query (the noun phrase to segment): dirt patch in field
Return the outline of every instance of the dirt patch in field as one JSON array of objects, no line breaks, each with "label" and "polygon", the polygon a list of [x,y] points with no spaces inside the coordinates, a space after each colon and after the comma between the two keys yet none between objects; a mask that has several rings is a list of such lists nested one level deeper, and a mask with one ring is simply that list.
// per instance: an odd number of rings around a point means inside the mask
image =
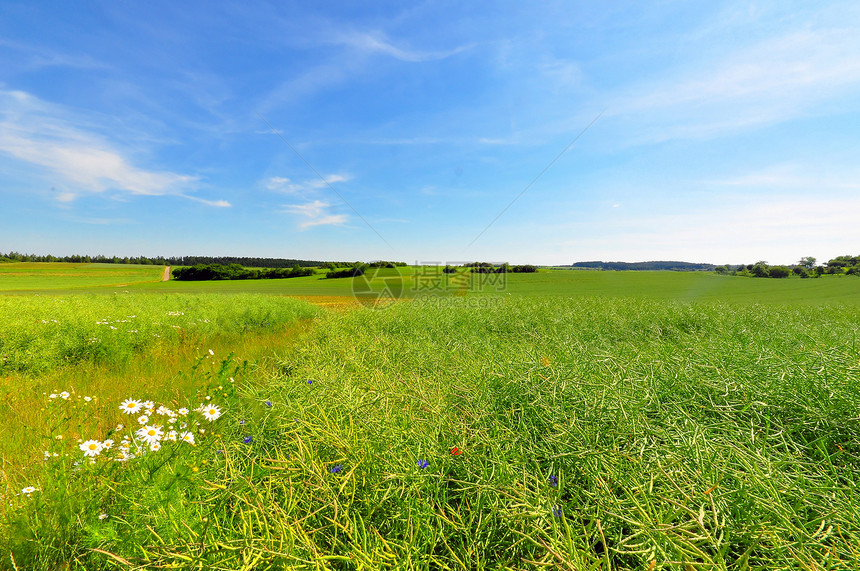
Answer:
[{"label": "dirt patch in field", "polygon": [[362,305],[352,296],[294,296],[296,298],[327,309],[332,309],[340,311],[344,311],[358,308]]}]

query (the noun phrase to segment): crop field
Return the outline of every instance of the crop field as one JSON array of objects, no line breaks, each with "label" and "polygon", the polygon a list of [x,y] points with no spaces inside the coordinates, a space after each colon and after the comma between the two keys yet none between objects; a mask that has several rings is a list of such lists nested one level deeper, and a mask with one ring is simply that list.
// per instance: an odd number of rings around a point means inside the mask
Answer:
[{"label": "crop field", "polygon": [[23,275],[31,295],[0,295],[0,459],[0,555],[3,568],[37,569],[197,568],[202,569],[860,569],[860,278],[760,280],[699,273],[558,271],[509,275],[503,291],[440,288],[437,299],[422,297],[417,277],[406,278],[404,299],[382,310],[330,302],[351,295],[350,280],[322,280],[321,276],[249,282],[159,282],[157,276],[114,292],[102,282],[83,285],[79,294],[58,293]]},{"label": "crop field", "polygon": [[[684,301],[708,301],[773,304],[860,304],[860,279],[853,276],[826,276],[819,279],[757,279],[733,276],[722,276],[707,272],[550,270],[534,274],[507,274],[501,281],[495,278],[460,274],[460,280],[441,274],[439,267],[416,267],[382,269],[368,274],[366,278],[374,290],[382,290],[387,282],[396,283],[398,296],[406,299],[431,295],[493,296],[497,295],[626,298],[632,297]],[[0,265],[0,294],[63,293],[201,293],[237,294],[250,293],[310,298],[346,298],[353,301],[353,284],[351,279],[325,279],[325,273],[289,279],[217,281],[161,281],[163,266],[125,266],[108,264],[16,263]]]},{"label": "crop field", "polygon": [[0,293],[7,292],[33,291],[82,290],[96,288],[124,288],[131,284],[138,284],[144,282],[161,282],[164,266],[140,265],[98,264],[43,263],[33,262],[21,262],[19,263],[0,263]]}]

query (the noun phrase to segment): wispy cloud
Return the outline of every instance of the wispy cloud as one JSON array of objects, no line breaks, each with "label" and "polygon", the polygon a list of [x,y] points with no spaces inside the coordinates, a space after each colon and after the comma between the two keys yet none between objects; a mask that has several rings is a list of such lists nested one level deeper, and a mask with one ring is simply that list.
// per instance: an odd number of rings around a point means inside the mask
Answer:
[{"label": "wispy cloud", "polygon": [[706,138],[790,120],[818,112],[816,107],[828,101],[860,91],[860,38],[853,27],[817,27],[808,26],[728,51],[720,60],[700,61],[697,67],[681,71],[652,82],[639,82],[607,104],[609,116],[621,118],[630,123],[648,125],[638,137],[653,140],[665,140],[675,138]]},{"label": "wispy cloud", "polygon": [[302,182],[295,182],[286,177],[274,176],[267,179],[262,182],[263,185],[267,190],[289,194],[301,194],[326,188],[330,185],[350,180],[351,176],[347,175],[333,174],[331,175],[325,175],[325,182],[319,178],[306,180]]},{"label": "wispy cloud", "polygon": [[325,90],[339,86],[367,72],[375,56],[387,56],[403,62],[414,63],[443,60],[471,49],[477,44],[470,43],[446,50],[421,50],[398,46],[382,32],[349,31],[336,30],[321,33],[315,40],[318,44],[344,47],[344,52],[326,61],[319,61],[313,66],[298,72],[283,81],[262,97],[257,107],[259,112],[265,115],[276,108],[287,105]]},{"label": "wispy cloud", "polygon": [[58,188],[56,198],[61,202],[71,202],[80,195],[104,193],[108,191],[123,194],[150,196],[175,195],[218,207],[230,206],[225,200],[208,200],[191,195],[199,181],[198,177],[169,171],[147,169],[135,166],[121,149],[106,137],[88,129],[75,119],[71,111],[48,103],[22,91],[0,91],[0,152],[21,162],[36,166],[53,173],[52,185]]},{"label": "wispy cloud", "polygon": [[106,69],[110,67],[87,54],[73,54],[66,51],[60,51],[49,49],[44,46],[14,41],[8,39],[0,38],[0,48],[5,48],[16,53],[14,61],[19,66],[29,70],[51,67],[65,67],[85,70],[100,69]]},{"label": "wispy cloud", "polygon": [[205,199],[190,195],[182,194],[181,197],[185,198],[205,204],[210,206],[222,208],[227,208],[233,205],[229,202],[223,199],[215,200],[211,200]]},{"label": "wispy cloud", "polygon": [[307,219],[298,225],[302,230],[317,226],[326,225],[344,225],[348,219],[347,215],[343,214],[331,214],[332,204],[318,200],[314,200],[304,204],[298,204],[284,205],[285,211],[290,213],[297,214]]},{"label": "wispy cloud", "polygon": [[319,198],[322,194],[328,190],[329,185],[350,180],[352,176],[344,174],[325,175],[325,182],[317,178],[296,182],[286,177],[274,176],[262,181],[263,186],[269,190],[280,193],[292,195],[303,201],[302,203],[283,205],[284,212],[299,215],[303,220],[299,224],[299,229],[304,230],[315,226],[328,225],[344,225],[348,220],[348,216],[344,214],[332,214],[332,204]]},{"label": "wispy cloud", "polygon": [[707,182],[717,186],[740,187],[762,189],[779,189],[795,191],[817,191],[815,192],[844,190],[853,191],[860,190],[860,173],[852,173],[847,175],[821,174],[815,172],[811,169],[798,164],[785,164],[771,166],[754,172],[727,178]]},{"label": "wispy cloud", "polygon": [[471,43],[462,45],[452,49],[439,51],[430,51],[410,49],[397,46],[381,32],[344,32],[330,36],[329,42],[344,45],[372,54],[383,54],[405,62],[421,62],[445,59],[473,48],[477,44]]}]

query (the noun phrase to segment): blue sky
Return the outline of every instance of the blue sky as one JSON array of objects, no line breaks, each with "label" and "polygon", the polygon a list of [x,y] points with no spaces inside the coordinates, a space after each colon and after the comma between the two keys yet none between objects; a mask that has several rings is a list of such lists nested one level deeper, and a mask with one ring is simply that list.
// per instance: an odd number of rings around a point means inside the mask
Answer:
[{"label": "blue sky", "polygon": [[[512,263],[562,264],[585,260],[679,260],[721,263],[791,263],[808,254],[823,259],[860,252],[860,33],[860,6],[853,2],[433,2],[291,3],[130,2],[42,3],[5,0],[0,17],[0,252],[126,255],[233,255],[335,260],[395,259],[410,262],[508,261]],[[528,186],[580,133],[579,138],[532,185]]]}]

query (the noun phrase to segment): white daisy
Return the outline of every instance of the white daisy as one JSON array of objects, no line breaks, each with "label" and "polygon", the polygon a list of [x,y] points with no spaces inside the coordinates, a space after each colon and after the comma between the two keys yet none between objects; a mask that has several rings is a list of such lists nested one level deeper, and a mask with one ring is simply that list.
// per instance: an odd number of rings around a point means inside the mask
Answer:
[{"label": "white daisy", "polygon": [[180,435],[181,439],[186,442],[190,444],[195,444],[195,438],[193,433],[189,432],[182,432]]},{"label": "white daisy", "polygon": [[66,391],[62,391],[64,392],[59,393],[59,396],[64,399],[68,399],[70,396],[70,394]]},{"label": "white daisy", "polygon": [[52,393],[49,397],[49,398],[54,399],[58,398],[58,395],[56,393]]},{"label": "white daisy", "polygon": [[36,488],[32,486],[29,486],[22,489],[22,493],[28,495],[34,492],[38,490]]},{"label": "white daisy", "polygon": [[105,449],[109,449],[113,446],[114,442],[112,439],[106,439],[102,444],[103,448]]},{"label": "white daisy", "polygon": [[145,415],[141,416],[137,419],[137,420],[139,424],[144,425],[148,423],[149,419],[149,417]]},{"label": "white daisy", "polygon": [[168,440],[173,441],[177,441],[178,433],[174,430],[170,430],[170,431],[166,433],[165,438]]},{"label": "white daisy", "polygon": [[116,432],[121,431],[124,427],[124,425],[120,424],[118,424],[115,429]]},{"label": "white daisy", "polygon": [[156,441],[150,444],[150,450],[154,452],[158,451],[161,447],[160,443]]},{"label": "white daisy", "polygon": [[149,425],[141,428],[136,431],[137,436],[150,445],[159,441],[163,438],[163,432],[160,426],[153,426]]},{"label": "white daisy", "polygon": [[108,515],[107,513],[103,513],[98,516],[99,520],[102,520],[107,519]]},{"label": "white daisy", "polygon": [[127,414],[133,414],[139,412],[142,406],[141,402],[139,400],[131,399],[129,398],[122,402],[119,408]]},{"label": "white daisy", "polygon": [[98,455],[102,451],[103,447],[102,443],[96,440],[88,440],[79,445],[80,450],[84,452],[85,456],[93,457]]},{"label": "white daisy", "polygon": [[144,401],[142,404],[144,408],[149,409],[153,409],[154,407],[154,402],[150,400],[151,401]]},{"label": "white daisy", "polygon": [[178,414],[182,416],[186,416],[189,412],[190,411],[186,408],[185,407],[178,409]]},{"label": "white daisy", "polygon": [[209,349],[209,352],[210,356],[214,356],[215,353],[214,352],[212,349]]},{"label": "white daisy", "polygon": [[203,413],[204,417],[211,422],[215,420],[221,416],[220,408],[216,405],[209,405],[204,408]]}]

